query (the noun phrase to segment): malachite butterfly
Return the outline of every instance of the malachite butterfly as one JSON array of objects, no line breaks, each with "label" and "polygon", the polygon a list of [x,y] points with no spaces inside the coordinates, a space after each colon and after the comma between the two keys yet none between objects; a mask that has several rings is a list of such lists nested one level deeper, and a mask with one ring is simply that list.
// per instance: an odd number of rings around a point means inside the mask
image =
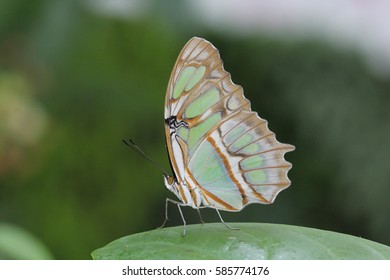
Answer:
[{"label": "malachite butterfly", "polygon": [[242,87],[233,83],[230,74],[224,70],[218,50],[209,42],[202,38],[194,37],[182,49],[171,74],[166,94],[164,118],[167,148],[174,176],[164,174],[165,186],[178,197],[180,202],[169,199],[166,202],[166,221],[168,201],[177,204],[185,226],[185,221],[179,206],[190,206],[196,209],[207,207],[216,209],[222,222],[226,225],[217,210],[239,211],[249,204],[254,203],[269,204],[273,202],[279,192],[291,185],[287,175],[292,165],[284,159],[285,153],[294,150],[294,146],[277,142],[274,133],[268,129],[267,121],[259,117],[257,113],[251,110],[249,100],[244,97]]}]

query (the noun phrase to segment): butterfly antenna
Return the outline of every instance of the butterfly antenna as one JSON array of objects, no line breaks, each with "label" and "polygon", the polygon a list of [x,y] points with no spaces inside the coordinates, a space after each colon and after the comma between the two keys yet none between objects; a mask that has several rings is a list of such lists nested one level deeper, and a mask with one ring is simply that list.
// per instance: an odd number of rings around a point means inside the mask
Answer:
[{"label": "butterfly antenna", "polygon": [[164,175],[168,176],[168,174],[164,168],[145,154],[145,152],[135,144],[133,140],[129,139],[128,141],[122,139],[123,143],[124,143],[138,153],[142,156],[147,160],[152,163],[162,171]]}]

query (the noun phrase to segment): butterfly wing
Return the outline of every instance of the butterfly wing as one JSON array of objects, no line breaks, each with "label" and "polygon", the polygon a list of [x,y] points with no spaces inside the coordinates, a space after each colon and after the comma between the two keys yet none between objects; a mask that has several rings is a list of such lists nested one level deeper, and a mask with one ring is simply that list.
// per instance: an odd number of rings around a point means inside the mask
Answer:
[{"label": "butterfly wing", "polygon": [[284,159],[284,153],[294,150],[294,146],[280,143],[275,139],[275,134],[268,129],[267,121],[259,117],[256,112],[251,111],[249,100],[244,97],[242,87],[232,83],[230,74],[224,70],[222,61],[218,51],[211,43],[201,38],[193,37],[184,47],[179,56],[173,69],[167,91],[165,103],[165,126],[167,146],[171,162],[177,181],[189,187],[199,190],[203,197],[203,205],[229,211],[238,211],[248,204],[253,203],[271,204],[279,192],[291,185],[287,175],[292,165]]}]

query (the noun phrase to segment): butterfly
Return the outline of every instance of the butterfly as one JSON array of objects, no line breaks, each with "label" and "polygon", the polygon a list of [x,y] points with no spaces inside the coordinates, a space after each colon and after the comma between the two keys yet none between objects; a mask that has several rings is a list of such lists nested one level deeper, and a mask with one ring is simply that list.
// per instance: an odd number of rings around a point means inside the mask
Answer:
[{"label": "butterfly", "polygon": [[277,142],[274,133],[268,129],[267,121],[259,117],[250,107],[250,101],[244,97],[243,88],[233,83],[230,75],[224,68],[218,50],[209,42],[203,38],[193,37],[181,50],[170,77],[166,93],[164,114],[166,143],[173,175],[164,174],[165,187],[176,195],[179,201],[167,198],[164,226],[168,218],[168,202],[175,203],[178,207],[184,224],[183,235],[185,235],[185,221],[180,206],[189,206],[198,210],[207,207],[216,209],[221,221],[230,228],[223,220],[218,210],[231,211],[240,211],[247,205],[252,203],[271,204],[279,192],[291,185],[287,175],[292,165],[284,159],[285,153],[294,150],[294,146]]}]

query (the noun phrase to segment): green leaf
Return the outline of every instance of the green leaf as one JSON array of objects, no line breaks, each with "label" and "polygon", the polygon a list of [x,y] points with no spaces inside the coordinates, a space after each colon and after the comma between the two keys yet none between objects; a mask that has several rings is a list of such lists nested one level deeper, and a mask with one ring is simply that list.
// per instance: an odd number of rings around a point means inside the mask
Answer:
[{"label": "green leaf", "polygon": [[38,239],[29,232],[22,228],[11,224],[0,223],[0,259],[31,260],[54,259],[47,247]]},{"label": "green leaf", "polygon": [[232,225],[240,230],[230,230],[221,223],[214,224],[192,225],[187,226],[186,235],[182,236],[183,228],[182,226],[149,231],[120,238],[99,249],[95,250],[92,254],[93,259],[177,259],[284,259],[390,259],[390,247],[365,239],[349,235],[328,231],[288,225],[248,223],[237,223]]}]

